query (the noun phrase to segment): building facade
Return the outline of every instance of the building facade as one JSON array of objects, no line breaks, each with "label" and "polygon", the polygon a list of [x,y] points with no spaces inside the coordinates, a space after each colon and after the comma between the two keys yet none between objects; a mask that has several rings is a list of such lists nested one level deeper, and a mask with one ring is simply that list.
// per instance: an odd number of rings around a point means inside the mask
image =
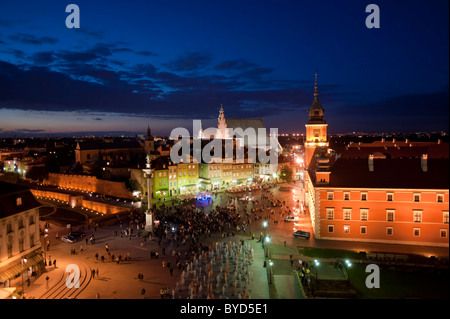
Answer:
[{"label": "building facade", "polygon": [[24,281],[33,280],[42,273],[45,269],[42,253],[40,238],[39,219],[39,208],[40,204],[28,189],[17,185],[0,182],[0,287],[11,287],[15,286],[20,287],[22,283],[22,274]]}]

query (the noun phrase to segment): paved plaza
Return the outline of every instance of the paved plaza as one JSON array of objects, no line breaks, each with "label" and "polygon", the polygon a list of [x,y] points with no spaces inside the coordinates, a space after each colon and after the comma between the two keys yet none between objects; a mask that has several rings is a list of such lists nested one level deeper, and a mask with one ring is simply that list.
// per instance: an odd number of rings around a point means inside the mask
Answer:
[{"label": "paved plaza", "polygon": [[[238,194],[220,193],[208,201],[195,202],[182,205],[200,210],[209,215],[217,205],[221,207],[237,206],[236,213],[240,215],[239,228],[220,232],[203,233],[197,240],[204,249],[192,252],[191,242],[176,240],[170,230],[173,225],[168,225],[169,232],[164,238],[140,236],[146,233],[135,225],[131,236],[123,235],[126,223],[95,227],[87,224],[77,227],[89,236],[94,235],[96,243],[88,245],[84,239],[74,243],[66,243],[55,237],[68,234],[68,228],[50,222],[48,236],[41,239],[46,260],[50,262],[56,261],[56,265],[45,266],[47,271],[29,285],[25,284],[26,298],[47,299],[75,298],[82,299],[114,299],[209,298],[294,299],[305,298],[305,293],[296,271],[298,260],[312,263],[314,258],[299,253],[301,247],[355,249],[355,243],[337,243],[292,237],[294,228],[312,232],[309,216],[301,213],[297,222],[284,222],[284,218],[295,208],[301,208],[301,184],[292,184],[271,189]],[[425,248],[396,245],[366,244],[364,249],[379,251],[416,252]],[[67,270],[74,265],[80,270],[79,288],[66,288]],[[340,274],[330,265],[319,270],[322,277],[339,278]],[[264,247],[260,239],[267,234],[271,239]],[[156,207],[164,205],[171,208],[172,202],[156,202]],[[47,252],[44,243],[51,241]],[[330,259],[321,262],[334,262]],[[173,208],[175,215],[178,208]],[[268,226],[263,226],[265,220]]]}]

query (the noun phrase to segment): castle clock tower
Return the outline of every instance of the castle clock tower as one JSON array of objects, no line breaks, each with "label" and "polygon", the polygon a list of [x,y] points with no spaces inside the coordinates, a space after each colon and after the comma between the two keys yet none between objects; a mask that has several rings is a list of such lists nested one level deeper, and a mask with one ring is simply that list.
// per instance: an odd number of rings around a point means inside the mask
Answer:
[{"label": "castle clock tower", "polygon": [[324,110],[321,105],[318,98],[317,72],[315,75],[315,87],[314,100],[312,105],[308,111],[309,120],[306,125],[305,156],[305,167],[308,168],[316,148],[320,147],[325,149],[328,147],[327,134],[327,124],[324,119]]}]

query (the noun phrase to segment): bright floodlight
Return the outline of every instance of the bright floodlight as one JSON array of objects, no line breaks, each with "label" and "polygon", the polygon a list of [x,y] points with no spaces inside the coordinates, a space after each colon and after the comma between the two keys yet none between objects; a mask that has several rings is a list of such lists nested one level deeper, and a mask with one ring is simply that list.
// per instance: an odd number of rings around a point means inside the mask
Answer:
[{"label": "bright floodlight", "polygon": [[270,266],[273,266],[273,262],[271,260],[269,263]]},{"label": "bright floodlight", "polygon": [[268,224],[268,222],[266,221],[263,222],[263,227],[266,228]]},{"label": "bright floodlight", "polygon": [[267,243],[270,242],[270,237],[267,236],[265,240]]}]

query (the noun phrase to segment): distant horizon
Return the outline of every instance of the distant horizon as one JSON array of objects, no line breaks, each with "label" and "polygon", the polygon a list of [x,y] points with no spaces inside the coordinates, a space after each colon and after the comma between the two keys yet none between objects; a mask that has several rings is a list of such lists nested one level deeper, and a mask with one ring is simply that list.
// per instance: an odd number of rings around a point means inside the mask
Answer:
[{"label": "distant horizon", "polygon": [[[88,138],[89,136],[94,137],[119,137],[117,138],[135,137],[140,135],[145,136],[147,132],[141,132],[125,131],[121,132],[113,131],[100,131],[98,132],[78,132],[56,133],[44,133],[33,135],[31,133],[27,135],[1,135],[0,133],[0,138],[8,139],[21,138]],[[339,133],[335,132],[328,132],[327,136],[328,135],[375,135],[379,136],[384,135],[407,135],[430,134],[434,134],[447,136],[449,132],[443,131],[418,131],[416,132],[343,132]],[[279,132],[279,135],[304,134],[306,133],[294,132]],[[169,137],[171,133],[165,134],[154,134],[152,131],[152,135],[156,137]]]}]

